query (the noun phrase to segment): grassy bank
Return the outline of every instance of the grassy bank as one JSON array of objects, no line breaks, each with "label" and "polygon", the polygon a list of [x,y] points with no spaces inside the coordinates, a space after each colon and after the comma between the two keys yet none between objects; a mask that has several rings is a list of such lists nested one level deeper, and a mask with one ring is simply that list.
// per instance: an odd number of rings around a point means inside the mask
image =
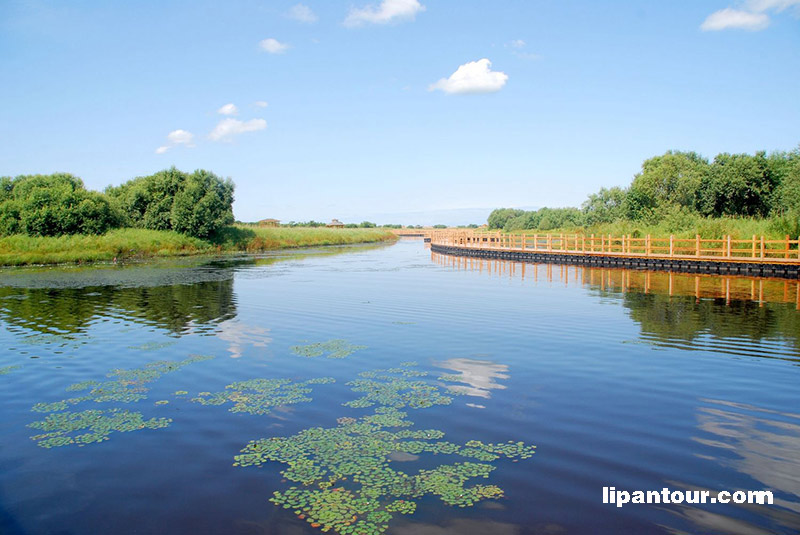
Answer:
[{"label": "grassy bank", "polygon": [[34,237],[23,235],[0,237],[0,265],[11,266],[38,264],[78,263],[147,258],[206,254],[244,252],[255,253],[286,248],[380,242],[396,239],[393,234],[383,229],[276,228],[264,228],[242,225],[224,227],[212,240],[204,240],[169,231],[159,231],[129,228],[113,230],[101,235],[72,235],[56,237]]}]

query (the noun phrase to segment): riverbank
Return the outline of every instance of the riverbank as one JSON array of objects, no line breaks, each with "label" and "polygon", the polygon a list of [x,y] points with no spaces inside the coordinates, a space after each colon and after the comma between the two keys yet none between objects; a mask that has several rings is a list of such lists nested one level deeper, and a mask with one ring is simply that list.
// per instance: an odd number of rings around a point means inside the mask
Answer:
[{"label": "riverbank", "polygon": [[101,235],[68,235],[57,237],[34,237],[23,235],[0,237],[0,266],[102,262],[163,257],[245,252],[252,253],[281,249],[318,246],[384,242],[393,240],[397,237],[386,229],[375,229],[283,228],[268,228],[244,225],[234,225],[222,229],[213,239],[207,240],[190,237],[176,232],[126,228],[113,230]]}]

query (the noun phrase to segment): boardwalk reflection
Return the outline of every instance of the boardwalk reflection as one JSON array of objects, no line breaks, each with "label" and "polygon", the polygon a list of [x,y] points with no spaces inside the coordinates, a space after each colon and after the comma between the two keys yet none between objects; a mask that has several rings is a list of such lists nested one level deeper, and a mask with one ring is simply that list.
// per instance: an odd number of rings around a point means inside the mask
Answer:
[{"label": "boardwalk reflection", "polygon": [[[794,280],[686,274],[546,264],[536,264],[445,255],[431,252],[433,262],[449,268],[472,271],[485,276],[517,279],[528,284],[543,284],[585,288],[598,296],[622,301],[623,306],[629,310],[630,317],[640,325],[644,342],[690,350],[713,349],[717,351],[763,357],[797,360],[800,346],[800,284]],[[726,340],[724,345],[705,341],[707,337]],[[782,343],[769,345],[759,343],[769,338]],[[794,348],[786,348],[787,340]]]}]

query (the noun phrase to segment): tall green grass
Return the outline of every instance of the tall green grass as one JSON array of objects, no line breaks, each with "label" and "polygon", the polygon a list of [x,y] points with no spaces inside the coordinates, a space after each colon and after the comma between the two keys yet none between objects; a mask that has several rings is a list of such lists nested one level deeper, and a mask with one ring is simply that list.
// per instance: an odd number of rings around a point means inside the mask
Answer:
[{"label": "tall green grass", "polygon": [[113,230],[101,235],[71,235],[56,237],[34,237],[23,235],[0,237],[0,265],[13,266],[23,265],[94,262],[176,256],[246,252],[255,253],[285,248],[381,242],[396,239],[391,232],[381,229],[276,228],[262,228],[244,225],[224,227],[212,240],[204,240],[169,231],[160,231],[128,228]]}]

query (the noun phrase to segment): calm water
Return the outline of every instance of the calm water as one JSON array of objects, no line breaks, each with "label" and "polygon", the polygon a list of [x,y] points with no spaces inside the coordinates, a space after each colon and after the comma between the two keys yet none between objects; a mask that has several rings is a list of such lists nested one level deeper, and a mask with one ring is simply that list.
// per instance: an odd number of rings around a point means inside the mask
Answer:
[{"label": "calm water", "polygon": [[[253,439],[294,436],[309,428],[344,429],[388,404],[401,405],[413,427],[387,428],[367,436],[376,440],[401,430],[441,430],[449,444],[522,442],[538,446],[532,458],[470,459],[445,448],[437,454],[398,447],[385,465],[410,475],[467,460],[496,467],[482,484],[499,486],[505,495],[462,508],[445,504],[436,494],[448,491],[432,483],[417,497],[414,514],[391,513],[389,534],[794,533],[800,530],[800,320],[797,283],[470,261],[431,254],[418,239],[383,247],[349,248],[264,258],[83,269],[8,270],[0,272],[0,524],[1,534],[319,534],[306,520],[269,502],[274,492],[296,487],[316,490],[280,473],[289,466],[273,460],[258,466],[233,466],[235,456]],[[628,490],[693,489],[774,491],[776,505],[630,505],[621,509],[601,502],[604,485]],[[78,445],[87,431],[58,426],[58,416],[99,410],[108,418],[135,418],[123,432],[108,431],[98,419],[92,436],[109,440]],[[373,380],[389,387],[367,407],[341,405],[364,396],[350,380]],[[259,396],[232,383],[259,378],[291,380]],[[326,489],[333,500],[360,488],[350,477]],[[399,495],[385,490],[374,499],[384,506]],[[410,383],[417,385],[405,399],[390,396]],[[351,443],[341,442],[325,455],[337,457]],[[358,373],[378,369],[394,369],[366,379]],[[181,366],[145,367],[157,361],[183,362]],[[66,389],[89,379],[105,384]],[[336,381],[298,385],[309,379],[325,377]],[[34,427],[48,421],[57,423],[46,430]]]}]

